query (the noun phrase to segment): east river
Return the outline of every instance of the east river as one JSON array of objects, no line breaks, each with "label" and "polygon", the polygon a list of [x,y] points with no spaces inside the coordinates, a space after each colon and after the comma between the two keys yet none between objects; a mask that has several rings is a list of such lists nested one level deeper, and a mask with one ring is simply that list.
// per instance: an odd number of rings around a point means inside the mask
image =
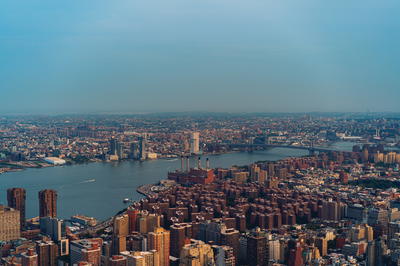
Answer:
[{"label": "east river", "polygon": [[[27,218],[38,216],[38,191],[46,188],[58,190],[58,217],[63,218],[68,218],[76,214],[82,214],[104,220],[127,206],[123,202],[124,198],[139,200],[143,196],[136,192],[137,187],[144,184],[151,184],[167,177],[167,172],[180,168],[180,159],[167,160],[161,159],[141,162],[133,161],[94,163],[35,169],[28,169],[17,172],[10,172],[0,175],[0,204],[7,204],[6,195],[7,188],[14,187],[23,187],[27,190],[26,207],[26,214]],[[273,148],[263,151],[257,151],[250,153],[245,152],[203,156],[203,167],[207,156],[209,158],[211,167],[229,167],[233,165],[246,165],[258,161],[282,159],[286,157],[293,157],[307,155],[309,151],[283,148]],[[351,150],[349,142],[341,145],[331,147],[346,150]],[[194,160],[190,163],[194,167]]]}]

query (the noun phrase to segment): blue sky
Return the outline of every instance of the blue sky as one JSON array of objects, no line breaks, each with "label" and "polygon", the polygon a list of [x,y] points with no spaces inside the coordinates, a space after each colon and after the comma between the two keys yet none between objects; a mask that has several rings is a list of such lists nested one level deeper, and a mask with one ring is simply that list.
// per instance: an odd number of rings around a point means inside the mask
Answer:
[{"label": "blue sky", "polygon": [[400,111],[400,18],[400,0],[379,1],[339,0],[334,1],[278,0],[206,0],[198,1],[178,0],[52,1],[48,0],[30,1],[2,0],[0,6],[0,113],[45,113],[187,111],[289,112],[330,111]]}]

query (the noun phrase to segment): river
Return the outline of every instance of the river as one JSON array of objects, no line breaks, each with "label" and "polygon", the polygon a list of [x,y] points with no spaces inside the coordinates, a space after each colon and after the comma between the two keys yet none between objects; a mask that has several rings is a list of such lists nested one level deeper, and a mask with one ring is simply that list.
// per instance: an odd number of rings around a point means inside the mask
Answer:
[{"label": "river", "polygon": [[[10,172],[0,175],[0,204],[7,204],[6,195],[7,188],[14,187],[23,187],[27,190],[26,205],[26,214],[27,218],[38,216],[38,191],[46,188],[58,190],[58,216],[64,219],[76,214],[81,214],[94,217],[100,220],[108,218],[126,206],[123,202],[124,198],[138,200],[143,196],[136,192],[136,188],[141,185],[155,183],[167,177],[167,172],[180,168],[180,159],[169,160],[161,159],[141,162],[135,161],[127,161],[110,163],[104,162],[34,169],[33,168],[17,172]],[[210,167],[229,167],[233,165],[244,165],[263,160],[278,160],[283,158],[307,155],[309,151],[284,148],[274,148],[263,151],[233,153],[218,155],[209,155]],[[203,166],[205,163],[205,156],[203,156]],[[190,164],[194,166],[194,160]]]}]

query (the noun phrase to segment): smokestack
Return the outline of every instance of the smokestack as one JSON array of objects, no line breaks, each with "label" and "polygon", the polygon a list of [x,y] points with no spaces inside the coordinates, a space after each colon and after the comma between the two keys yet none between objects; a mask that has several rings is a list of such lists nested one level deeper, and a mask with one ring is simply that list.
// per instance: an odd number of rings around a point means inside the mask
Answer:
[{"label": "smokestack", "polygon": [[181,172],[185,171],[184,170],[184,159],[182,155],[181,157]]},{"label": "smokestack", "polygon": [[188,155],[186,158],[187,163],[186,164],[186,171],[189,172],[190,170],[190,159]]},{"label": "smokestack", "polygon": [[209,158],[206,158],[206,169],[209,169],[210,167]]},{"label": "smokestack", "polygon": [[201,157],[198,157],[198,169],[201,169]]}]

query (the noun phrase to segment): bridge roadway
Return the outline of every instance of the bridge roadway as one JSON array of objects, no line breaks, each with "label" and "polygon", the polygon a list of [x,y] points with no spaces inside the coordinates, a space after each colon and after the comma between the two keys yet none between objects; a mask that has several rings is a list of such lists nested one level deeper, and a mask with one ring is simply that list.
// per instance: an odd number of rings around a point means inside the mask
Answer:
[{"label": "bridge roadway", "polygon": [[307,146],[287,145],[267,144],[220,144],[218,145],[224,146],[228,146],[231,148],[254,148],[258,147],[263,148],[285,148],[296,149],[307,150],[311,152],[323,152],[336,151],[335,149],[331,149],[324,147]]}]

